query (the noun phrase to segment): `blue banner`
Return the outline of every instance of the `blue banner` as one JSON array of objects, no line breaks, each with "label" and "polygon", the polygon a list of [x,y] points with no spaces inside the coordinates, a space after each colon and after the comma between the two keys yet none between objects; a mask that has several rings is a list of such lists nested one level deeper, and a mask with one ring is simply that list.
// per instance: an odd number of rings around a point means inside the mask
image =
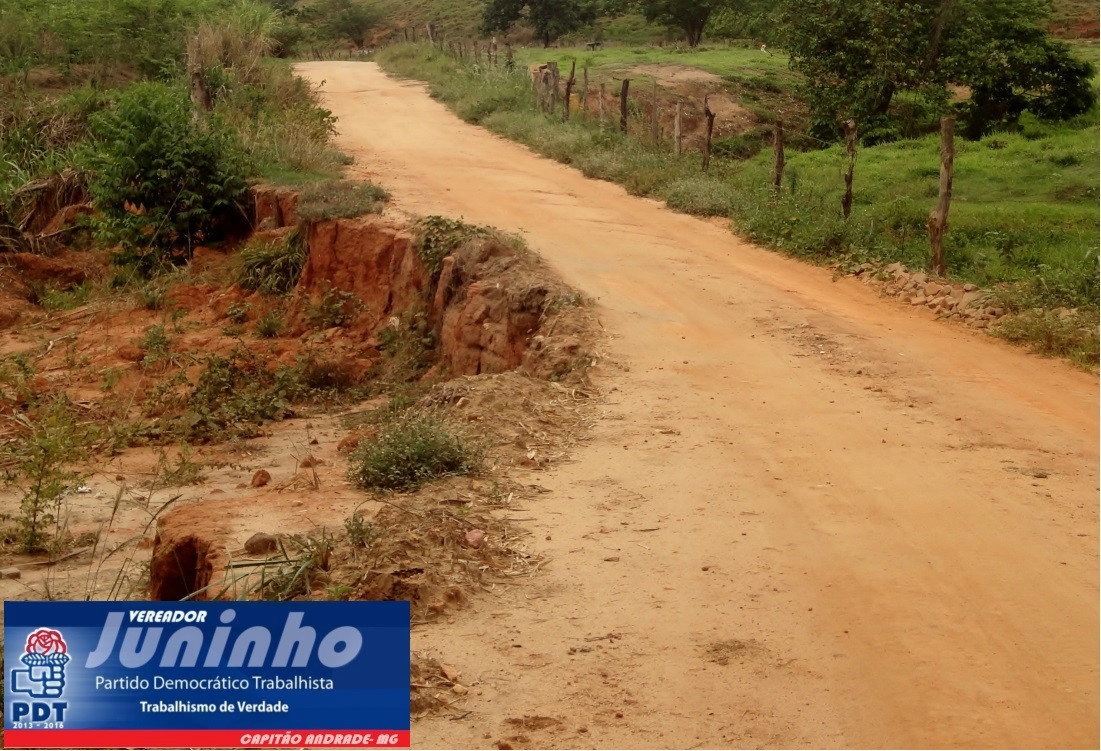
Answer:
[{"label": "blue banner", "polygon": [[4,606],[5,746],[86,748],[129,747],[404,747],[409,745],[410,610],[408,602],[208,602],[6,602]]}]

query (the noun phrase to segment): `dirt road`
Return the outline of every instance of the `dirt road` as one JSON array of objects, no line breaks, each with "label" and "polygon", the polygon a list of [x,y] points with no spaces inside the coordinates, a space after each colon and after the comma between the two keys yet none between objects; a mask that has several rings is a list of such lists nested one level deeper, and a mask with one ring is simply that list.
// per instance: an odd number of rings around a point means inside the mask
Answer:
[{"label": "dirt road", "polygon": [[1098,390],[1095,378],[880,299],[867,287],[749,245],[714,223],[676,214],[457,120],[415,84],[387,79],[373,63],[301,64],[300,73],[324,85],[326,104],[339,117],[339,144],[409,212],[444,214],[521,233],[566,279],[597,300],[610,338],[595,377],[606,395],[603,418],[572,461],[529,479],[550,491],[526,509],[537,551],[551,558],[545,574],[445,623],[414,631],[415,646],[438,653],[471,683],[461,719],[435,718],[416,724],[415,744],[447,747],[508,745],[625,747],[804,746],[1092,746],[1098,745]]}]

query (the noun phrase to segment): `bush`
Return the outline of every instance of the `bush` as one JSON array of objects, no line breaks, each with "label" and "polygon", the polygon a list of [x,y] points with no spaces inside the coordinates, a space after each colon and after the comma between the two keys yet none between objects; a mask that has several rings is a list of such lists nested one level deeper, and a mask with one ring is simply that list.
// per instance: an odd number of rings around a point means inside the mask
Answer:
[{"label": "bush", "polygon": [[362,441],[350,460],[349,477],[354,484],[367,489],[398,490],[412,490],[438,477],[474,473],[482,466],[481,452],[450,430],[441,420],[431,417],[421,417],[397,424],[381,434],[377,439]]},{"label": "bush", "polygon": [[87,455],[85,447],[90,439],[88,430],[78,424],[67,401],[62,397],[46,403],[28,423],[29,431],[8,442],[0,451],[0,463],[8,467],[8,483],[22,490],[19,514],[15,519],[14,537],[23,553],[35,553],[51,550],[63,539],[66,530],[63,510],[64,498],[81,483],[82,475],[72,469],[72,464]]},{"label": "bush", "polygon": [[299,230],[294,230],[284,240],[260,241],[251,243],[241,251],[239,257],[240,265],[236,282],[243,288],[269,295],[282,295],[291,291],[297,283],[307,256],[307,249],[305,239]]},{"label": "bush", "polygon": [[121,260],[136,262],[146,272],[175,257],[181,249],[187,258],[195,245],[216,240],[227,228],[244,217],[239,202],[247,187],[242,162],[230,131],[214,118],[198,119],[185,91],[159,83],[145,82],[132,85],[121,92],[112,108],[91,117],[91,129],[99,141],[87,160],[94,174],[90,189],[104,218],[102,227],[105,235],[123,245]]}]

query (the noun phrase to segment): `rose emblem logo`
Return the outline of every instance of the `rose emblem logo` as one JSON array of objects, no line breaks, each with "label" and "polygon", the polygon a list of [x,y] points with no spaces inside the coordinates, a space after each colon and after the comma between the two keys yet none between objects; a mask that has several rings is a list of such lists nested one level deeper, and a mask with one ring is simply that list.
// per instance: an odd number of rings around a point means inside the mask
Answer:
[{"label": "rose emblem logo", "polygon": [[40,627],[28,636],[24,654],[20,660],[26,668],[11,670],[11,685],[13,691],[24,693],[36,698],[57,698],[62,695],[65,684],[65,667],[70,658],[67,654],[67,645],[60,631]]},{"label": "rose emblem logo", "polygon": [[42,628],[29,635],[25,649],[26,653],[43,654],[66,654],[67,646],[59,631]]}]

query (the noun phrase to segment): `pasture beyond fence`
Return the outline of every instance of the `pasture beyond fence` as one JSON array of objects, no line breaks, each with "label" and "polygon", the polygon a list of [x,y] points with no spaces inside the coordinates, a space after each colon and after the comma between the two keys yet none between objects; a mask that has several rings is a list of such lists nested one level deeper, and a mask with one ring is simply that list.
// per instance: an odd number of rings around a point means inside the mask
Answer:
[{"label": "pasture beyond fence", "polygon": [[[707,172],[716,156],[715,135],[722,120],[711,106],[710,97],[721,92],[706,93],[696,101],[684,96],[673,96],[671,101],[662,101],[656,76],[646,89],[631,85],[635,80],[628,76],[617,79],[618,87],[603,82],[591,87],[588,66],[581,66],[579,84],[576,60],[570,63],[569,72],[562,70],[557,62],[549,61],[526,69],[531,89],[530,107],[549,119],[568,123],[572,117],[595,124],[602,129],[615,129],[652,149],[671,151],[679,157],[687,152],[686,141],[699,150],[699,170]],[[444,40],[430,23],[418,38],[418,30],[410,26],[394,34],[388,43],[426,42],[472,71],[496,69],[519,77],[526,74],[517,67],[512,45],[496,40]],[[946,273],[944,241],[948,228],[948,215],[951,202],[954,162],[954,118],[942,117],[940,155],[929,153],[930,169],[939,163],[939,186],[926,223],[930,247],[928,259],[929,269],[942,277]],[[844,188],[838,212],[848,221],[859,182],[857,170],[859,123],[849,118],[838,124],[844,135],[845,160],[837,175]],[[786,136],[783,111],[772,116],[771,140],[773,167],[769,179],[773,195],[780,196],[784,190]],[[794,174],[789,182],[789,191],[796,190]],[[803,133],[799,138],[815,140]]]}]

